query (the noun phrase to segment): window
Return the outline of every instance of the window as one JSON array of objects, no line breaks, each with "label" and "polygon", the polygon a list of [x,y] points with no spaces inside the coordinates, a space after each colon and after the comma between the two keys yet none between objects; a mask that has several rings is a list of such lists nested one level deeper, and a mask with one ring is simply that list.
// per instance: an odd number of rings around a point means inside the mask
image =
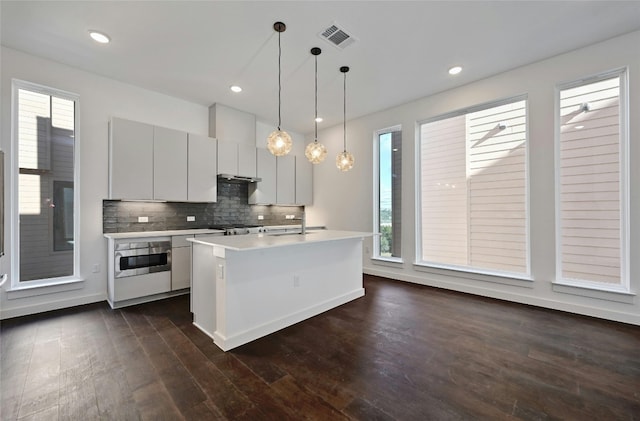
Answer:
[{"label": "window", "polygon": [[390,260],[401,260],[401,197],[402,175],[402,136],[400,126],[394,128],[378,131],[375,138],[376,162],[375,166],[377,173],[375,191],[375,230],[381,235],[374,237],[374,258]]},{"label": "window", "polygon": [[557,171],[556,175],[557,221],[557,281],[585,286],[593,285],[604,289],[619,289],[628,290],[628,243],[627,206],[628,200],[626,154],[628,140],[626,134],[625,71],[619,71],[559,87],[559,133],[556,146]]},{"label": "window", "polygon": [[529,275],[528,243],[527,168],[527,103],[524,97],[478,107],[434,119],[420,124],[419,181],[418,217],[420,226],[417,262],[424,265],[495,274]]},{"label": "window", "polygon": [[38,281],[69,278],[76,274],[78,250],[74,242],[77,235],[76,149],[76,117],[77,97],[67,93],[21,81],[14,81],[14,149],[16,153],[18,166],[17,171],[18,222],[15,226],[19,253],[17,257],[19,272],[18,278],[20,283]]}]

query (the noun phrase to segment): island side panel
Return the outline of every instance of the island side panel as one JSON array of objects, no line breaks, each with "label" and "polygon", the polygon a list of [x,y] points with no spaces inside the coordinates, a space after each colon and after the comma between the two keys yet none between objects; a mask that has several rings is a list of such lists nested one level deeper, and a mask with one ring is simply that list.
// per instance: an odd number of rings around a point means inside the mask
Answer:
[{"label": "island side panel", "polygon": [[192,311],[194,315],[193,324],[213,339],[216,328],[216,283],[215,276],[217,258],[214,255],[214,248],[210,246],[196,243],[192,244],[192,288],[191,292],[192,306]]},{"label": "island side panel", "polygon": [[214,335],[215,343],[225,351],[306,319],[364,295],[362,276],[362,237],[323,242],[299,244],[289,246],[240,251],[226,250],[224,262],[225,279],[223,285],[218,282],[218,297],[218,302],[225,301],[224,322],[218,317],[217,330]]}]

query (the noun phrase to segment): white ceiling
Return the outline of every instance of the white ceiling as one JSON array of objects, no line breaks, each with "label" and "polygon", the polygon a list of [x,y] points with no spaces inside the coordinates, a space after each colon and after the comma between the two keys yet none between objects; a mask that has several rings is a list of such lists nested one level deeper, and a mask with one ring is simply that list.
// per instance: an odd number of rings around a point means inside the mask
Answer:
[{"label": "white ceiling", "polygon": [[[282,21],[288,26],[282,37],[282,127],[305,134],[313,131],[313,57],[309,51],[314,45],[323,49],[319,59],[319,114],[326,118],[322,126],[341,124],[343,109],[341,65],[352,67],[347,77],[347,117],[352,118],[384,109],[619,35],[640,29],[640,1],[496,1],[439,2],[431,1],[141,1],[137,2],[57,1],[4,1],[0,3],[2,45],[125,82],[208,106],[217,102],[253,113],[262,121],[277,123],[277,34],[273,29],[273,22]],[[334,22],[347,29],[358,41],[341,51],[316,35]],[[87,36],[89,28],[106,32],[113,39],[109,45],[98,45]],[[454,78],[446,70],[455,63],[464,66],[463,72]],[[230,93],[229,86],[237,83],[245,89],[239,94]]]}]

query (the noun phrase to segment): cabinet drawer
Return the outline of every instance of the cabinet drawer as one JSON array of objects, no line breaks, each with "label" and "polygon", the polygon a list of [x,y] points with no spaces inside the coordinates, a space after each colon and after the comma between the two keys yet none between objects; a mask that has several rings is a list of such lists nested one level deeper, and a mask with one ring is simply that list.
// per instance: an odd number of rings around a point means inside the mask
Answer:
[{"label": "cabinet drawer", "polygon": [[147,296],[160,293],[171,291],[171,271],[160,272],[142,275],[120,278],[115,279],[115,286],[114,301],[118,301]]}]

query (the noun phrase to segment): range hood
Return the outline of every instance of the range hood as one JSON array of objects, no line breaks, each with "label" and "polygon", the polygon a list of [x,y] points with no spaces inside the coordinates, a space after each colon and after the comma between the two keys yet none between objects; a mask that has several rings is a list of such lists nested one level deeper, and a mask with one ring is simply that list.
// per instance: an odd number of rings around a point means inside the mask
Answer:
[{"label": "range hood", "polygon": [[218,180],[228,182],[236,182],[241,183],[243,182],[254,183],[262,181],[262,179],[258,177],[253,177],[236,175],[228,174],[218,174]]}]

